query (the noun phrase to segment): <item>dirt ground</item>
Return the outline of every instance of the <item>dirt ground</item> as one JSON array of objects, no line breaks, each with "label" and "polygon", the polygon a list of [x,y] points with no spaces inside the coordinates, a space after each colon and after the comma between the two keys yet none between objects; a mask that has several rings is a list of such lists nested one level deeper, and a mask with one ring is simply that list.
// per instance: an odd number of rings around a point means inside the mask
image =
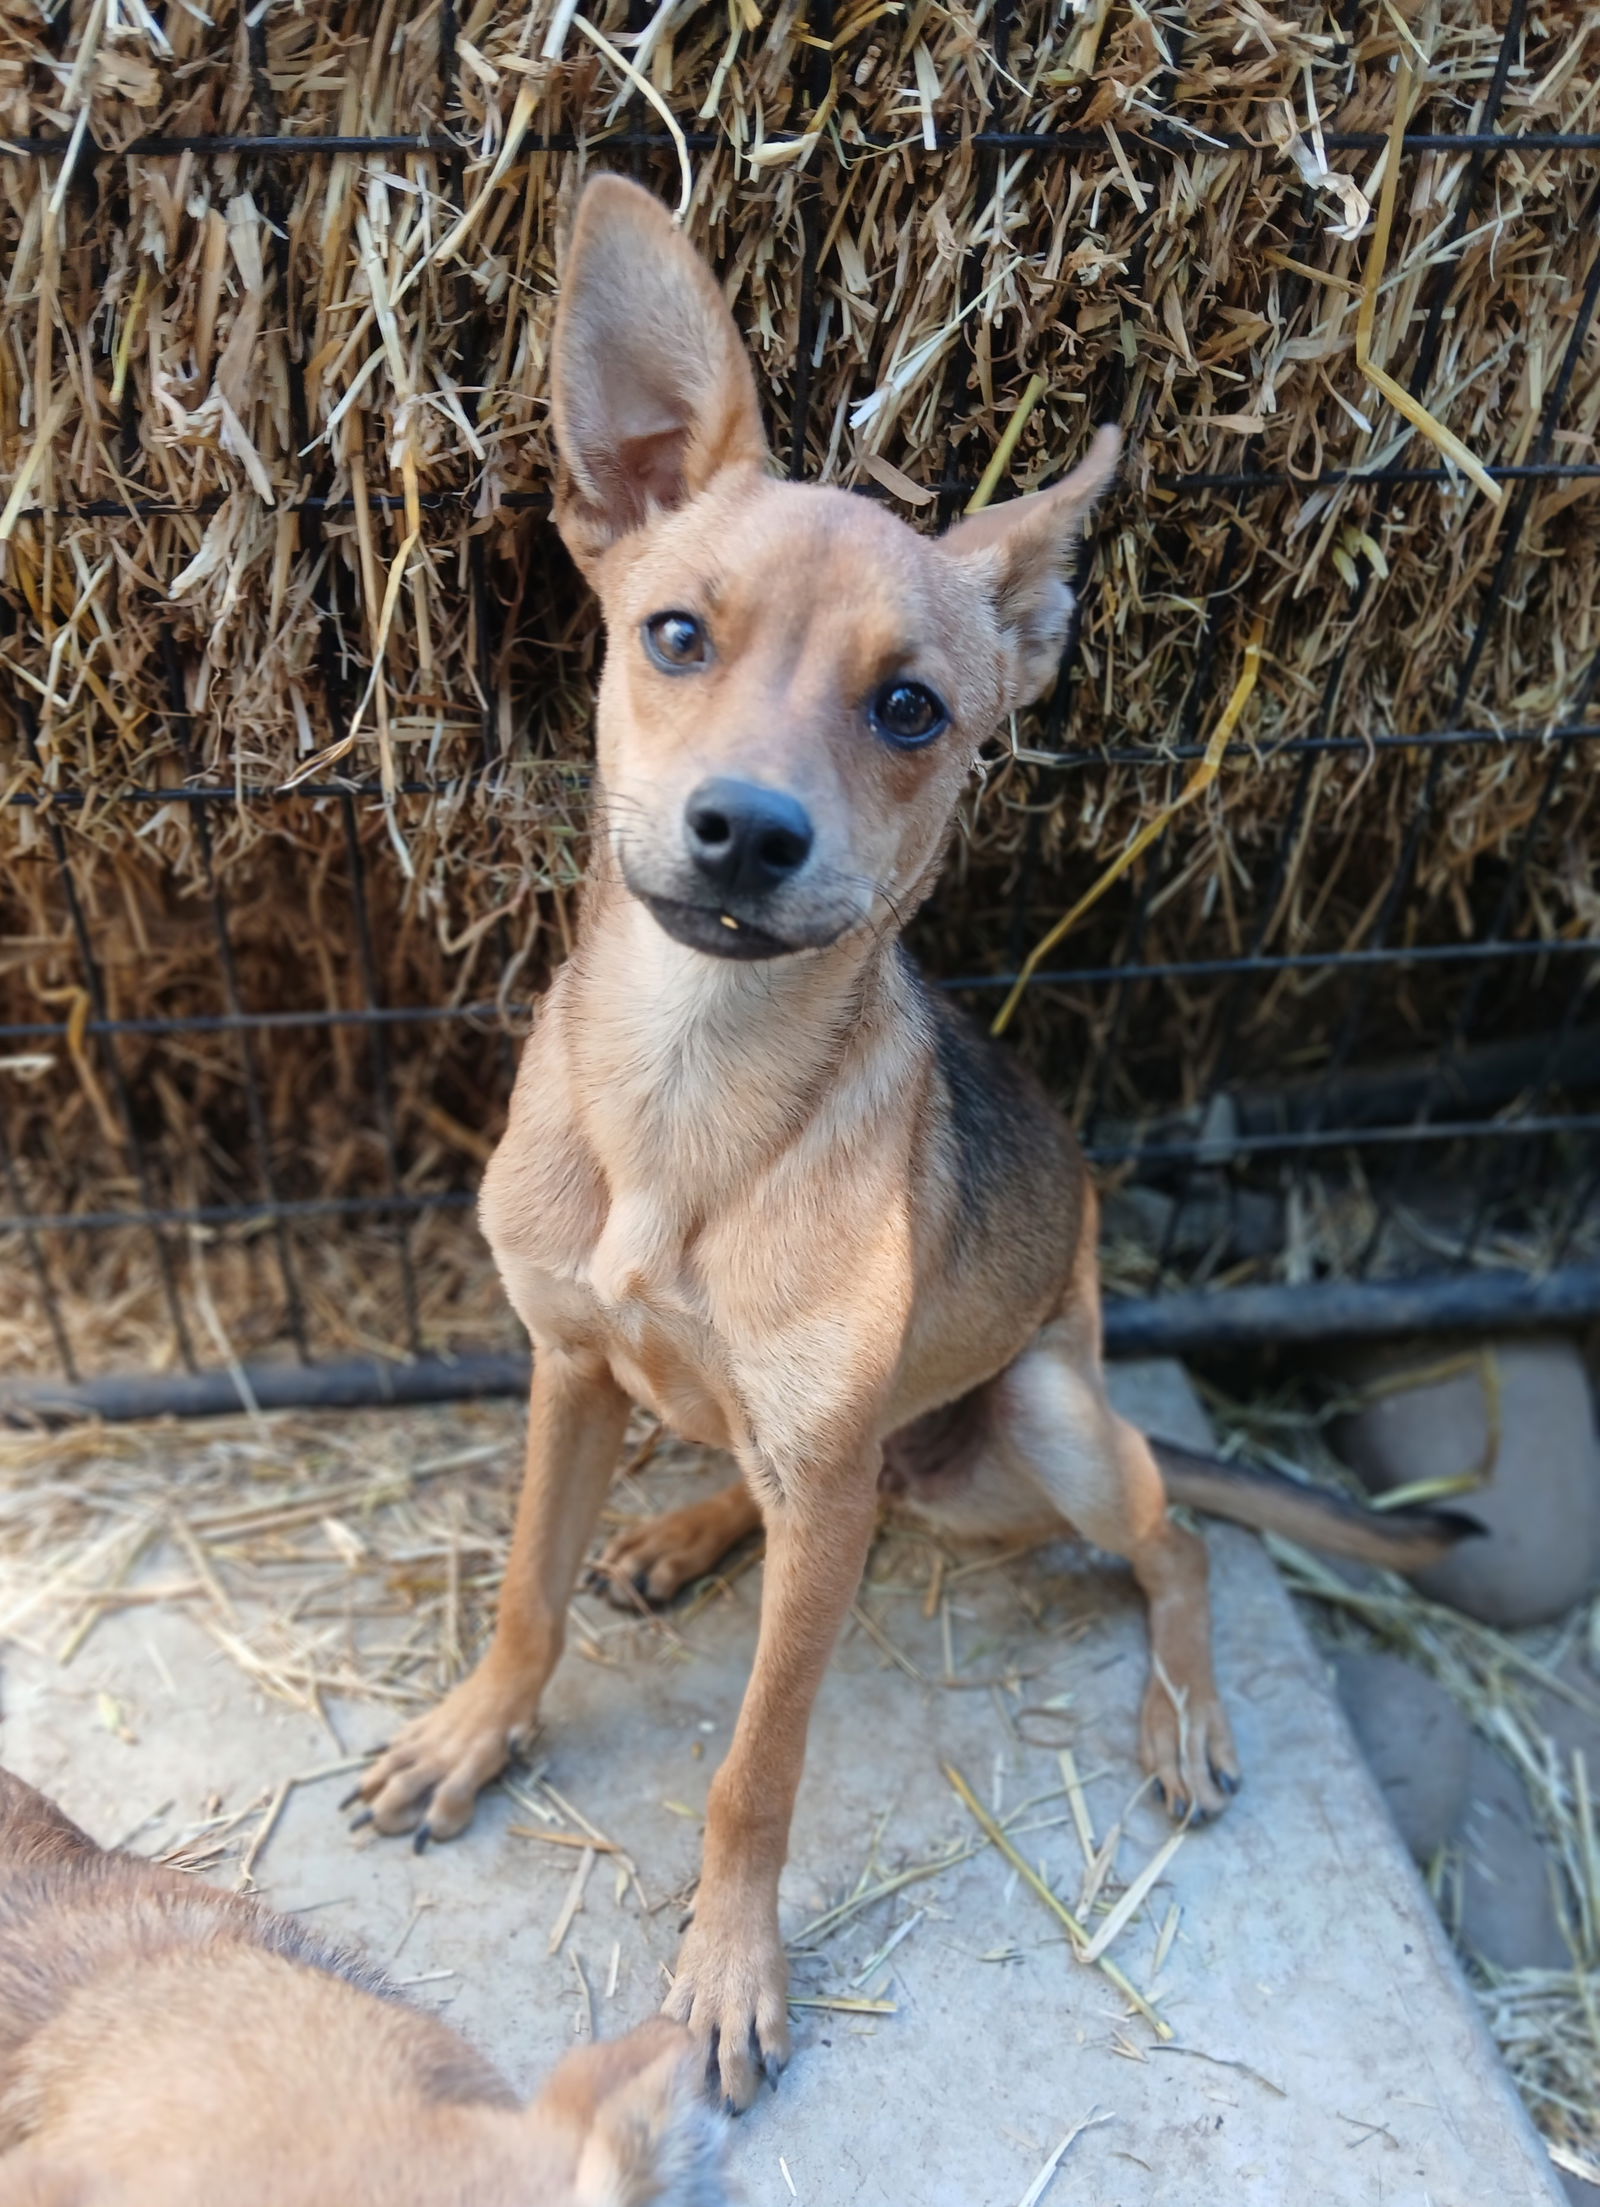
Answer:
[{"label": "dirt ground", "polygon": [[[1067,1547],[1012,1558],[943,1554],[920,1536],[886,1533],[821,1698],[783,1900],[794,1969],[796,2060],[779,2093],[733,2130],[734,2164],[749,2201],[1003,2207],[1081,2192],[1110,2203],[1226,2196],[1277,2207],[1291,2172],[1317,2171],[1319,2200],[1470,2204],[1553,2197],[1549,2170],[1327,1688],[1325,1669],[1256,1541],[1214,1529],[1220,1665],[1250,1777],[1222,1825],[1174,1838],[1142,1788],[1134,1754],[1144,1626],[1123,1573]],[[362,1942],[418,1999],[439,2007],[527,2088],[574,2037],[623,2029],[658,2004],[694,1876],[706,1786],[731,1728],[753,1637],[761,1571],[753,1551],[661,1618],[630,1619],[585,1596],[531,1761],[487,1798],[468,1837],[427,1854],[347,1831],[334,1809],[362,1755],[467,1664],[491,1613],[520,1442],[516,1405],[95,1430],[0,1441],[0,1588],[5,1758],[104,1838],[186,1864]],[[713,1472],[699,1457],[641,1439],[642,1460],[613,1497],[626,1513],[698,1491]],[[1067,1929],[959,1798],[957,1779],[1085,1925],[1117,1977],[1075,1958]]]}]

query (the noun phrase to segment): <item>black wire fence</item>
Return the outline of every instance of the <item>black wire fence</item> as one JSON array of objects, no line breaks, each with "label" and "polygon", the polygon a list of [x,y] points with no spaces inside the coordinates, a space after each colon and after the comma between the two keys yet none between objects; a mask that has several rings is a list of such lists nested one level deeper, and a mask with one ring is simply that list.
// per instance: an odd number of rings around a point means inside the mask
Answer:
[{"label": "black wire fence", "polygon": [[[1236,1348],[1265,1341],[1600,1316],[1600,1023],[1592,1008],[1600,923],[1551,925],[1529,882],[1565,775],[1600,735],[1600,653],[1568,683],[1559,718],[1464,724],[1485,653],[1514,608],[1505,595],[1538,489],[1600,481],[1593,444],[1563,434],[1600,337],[1600,184],[1588,197],[1587,267],[1531,438],[1489,474],[1508,489],[1450,711],[1441,727],[1346,727],[1332,690],[1267,750],[1240,738],[1228,756],[1290,783],[1280,848],[1241,891],[1235,954],[1163,956],[1152,926],[1179,859],[1160,850],[1111,900],[1091,957],[1059,953],[1029,984],[1029,1029],[1111,1190],[1107,1224],[1140,1254],[1110,1276],[1113,1350]],[[372,779],[331,773],[293,789],[199,773],[148,786],[39,786],[28,695],[17,695],[21,749],[5,802],[34,810],[80,976],[69,1013],[0,1023],[0,1066],[65,1052],[94,1069],[123,1171],[124,1200],[56,1210],[31,1201],[29,1168],[0,1109],[0,1236],[27,1271],[61,1376],[26,1400],[86,1403],[110,1414],[265,1403],[389,1399],[518,1385],[523,1367],[509,1339],[472,1342],[435,1322],[416,1234],[430,1218],[467,1238],[471,1163],[418,1160],[396,1111],[396,1068],[420,1032],[447,1024],[462,1037],[452,1096],[489,1126],[505,1096],[523,1001],[385,1002],[375,938],[392,909],[374,896],[363,818],[385,794]],[[250,1001],[236,955],[230,879],[212,851],[218,821],[233,807],[337,814],[356,1002],[278,1006]],[[182,807],[200,835],[218,1010],[116,1015],[106,983],[107,942],[82,887],[102,857],[81,824],[109,808],[148,818]],[[1304,951],[1268,947],[1324,758],[1365,759],[1403,814],[1398,861],[1358,943]],[[1232,604],[1229,548],[1258,498],[1290,478],[1244,469],[1155,478],[1168,499],[1210,502],[1229,535],[1212,578],[1181,723],[1166,745],[1085,743],[1075,734],[1076,669],[1065,666],[1030,770],[1092,790],[1113,768],[1192,763],[1226,692],[1215,623]],[[1464,940],[1419,940],[1410,923],[1424,841],[1438,827],[1456,761],[1488,754],[1536,754],[1545,778],[1508,859],[1487,870]],[[1600,133],[1518,132],[1499,117],[1526,10],[1514,4],[1475,128],[1408,133],[1402,153],[1467,156],[1407,384],[1426,404],[1437,368],[1456,251],[1484,210],[1495,163],[1539,150],[1599,176]],[[161,1061],[211,1037],[232,1042],[241,1171],[255,1188],[218,1202],[178,1201],[154,1154],[149,1097]],[[369,1193],[308,1189],[293,1133],[306,1099],[283,1091],[271,1055],[283,1038],[321,1031],[360,1038],[378,1173]],[[159,1284],[170,1336],[146,1373],[99,1373],[57,1276],[73,1250],[100,1237],[124,1237]],[[197,1326],[186,1281],[197,1236],[244,1233],[276,1275],[282,1334],[242,1373]],[[308,1241],[381,1227],[374,1249],[398,1291],[398,1337],[361,1356],[337,1350],[306,1282]],[[462,157],[448,134],[288,136],[263,115],[260,134],[154,136],[118,150],[115,159],[248,156],[257,175],[338,155]],[[1204,1092],[1175,1106],[1170,1082],[1144,1103],[1119,1069],[1153,1002],[1204,988],[1218,993]],[[1071,900],[1034,865],[997,897],[988,943],[1003,971],[941,970],[940,980],[986,1017],[1010,986],[1043,912]],[[1322,992],[1322,1040],[1297,1063],[1292,1021],[1272,1078],[1240,1038],[1271,988]],[[506,757],[487,704],[479,765],[469,774],[403,777],[386,802],[496,804]],[[984,161],[1023,160],[1039,171],[1104,143],[1095,132],[978,129],[963,139]],[[634,114],[597,142],[529,133],[521,150],[626,162],[644,173],[673,149]],[[62,174],[64,192],[93,191],[100,151],[89,134],[5,140],[0,151]],[[814,235],[804,264],[790,458],[804,467],[809,359],[818,322]],[[1457,478],[1412,446],[1370,477],[1379,500],[1409,488],[1453,496]],[[463,578],[463,607],[488,653],[504,616],[475,561]],[[212,511],[216,503],[67,501],[77,518]],[[1310,1209],[1342,1205],[1339,1249],[1296,1256]],[[1141,129],[1141,156],[1191,150],[1183,133],[1152,117]],[[348,511],[353,501],[306,488],[296,507],[306,517]],[[1327,132],[1328,149],[1378,150],[1382,132]],[[173,745],[185,754],[184,683],[172,670]],[[441,15],[441,77],[454,69],[455,16]],[[1305,495],[1356,476],[1333,467],[1294,486]],[[943,514],[957,513],[970,483],[935,485]],[[956,140],[944,130],[918,157],[937,162]],[[690,152],[716,140],[688,129]]]}]

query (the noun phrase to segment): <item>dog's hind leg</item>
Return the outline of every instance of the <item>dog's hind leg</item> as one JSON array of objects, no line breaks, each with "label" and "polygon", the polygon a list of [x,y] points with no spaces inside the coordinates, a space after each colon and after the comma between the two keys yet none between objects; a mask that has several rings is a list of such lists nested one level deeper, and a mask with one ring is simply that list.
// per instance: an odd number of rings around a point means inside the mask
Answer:
[{"label": "dog's hind leg", "polygon": [[714,1494],[678,1509],[633,1521],[615,1532],[589,1574],[589,1585],[619,1607],[632,1610],[641,1602],[654,1607],[670,1601],[683,1587],[714,1569],[718,1562],[762,1523],[760,1510],[746,1482],[738,1478]]},{"label": "dog's hind leg", "polygon": [[1239,1763],[1212,1669],[1207,1554],[1201,1538],[1172,1521],[1159,1468],[1144,1436],[1114,1412],[1107,1397],[1100,1360],[1098,1313],[1091,1291],[1041,1331],[994,1388],[995,1451],[1019,1474],[1043,1489],[1063,1518],[1089,1541],[1128,1560],[1148,1603],[1152,1669],[1141,1718],[1141,1755],[1175,1816],[1217,1814],[1239,1785]]}]

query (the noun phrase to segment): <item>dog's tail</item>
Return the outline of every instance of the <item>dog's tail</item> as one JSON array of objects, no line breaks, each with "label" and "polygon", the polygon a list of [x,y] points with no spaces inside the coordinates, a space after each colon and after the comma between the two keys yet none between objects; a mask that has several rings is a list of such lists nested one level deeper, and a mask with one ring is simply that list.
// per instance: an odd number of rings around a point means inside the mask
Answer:
[{"label": "dog's tail", "polygon": [[1331,1489],[1301,1484],[1281,1474],[1210,1458],[1180,1445],[1153,1438],[1150,1444],[1160,1467],[1170,1501],[1256,1530],[1270,1531],[1314,1549],[1409,1574],[1441,1559],[1462,1539],[1483,1535],[1484,1528],[1467,1513],[1444,1509],[1400,1508],[1385,1513],[1369,1509]]}]

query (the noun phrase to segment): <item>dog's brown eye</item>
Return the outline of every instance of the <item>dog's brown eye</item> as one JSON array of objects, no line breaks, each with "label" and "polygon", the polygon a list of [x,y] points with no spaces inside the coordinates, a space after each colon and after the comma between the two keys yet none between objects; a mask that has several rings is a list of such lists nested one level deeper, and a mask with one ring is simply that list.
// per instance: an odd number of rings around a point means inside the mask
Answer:
[{"label": "dog's brown eye", "polygon": [[643,635],[647,652],[656,665],[664,671],[675,673],[690,671],[705,664],[709,656],[709,640],[703,625],[694,615],[670,609],[650,617],[644,625]]},{"label": "dog's brown eye", "polygon": [[884,685],[874,696],[869,706],[869,715],[875,730],[883,739],[900,748],[916,748],[932,740],[948,725],[949,713],[940,698],[922,683],[896,681]]}]

